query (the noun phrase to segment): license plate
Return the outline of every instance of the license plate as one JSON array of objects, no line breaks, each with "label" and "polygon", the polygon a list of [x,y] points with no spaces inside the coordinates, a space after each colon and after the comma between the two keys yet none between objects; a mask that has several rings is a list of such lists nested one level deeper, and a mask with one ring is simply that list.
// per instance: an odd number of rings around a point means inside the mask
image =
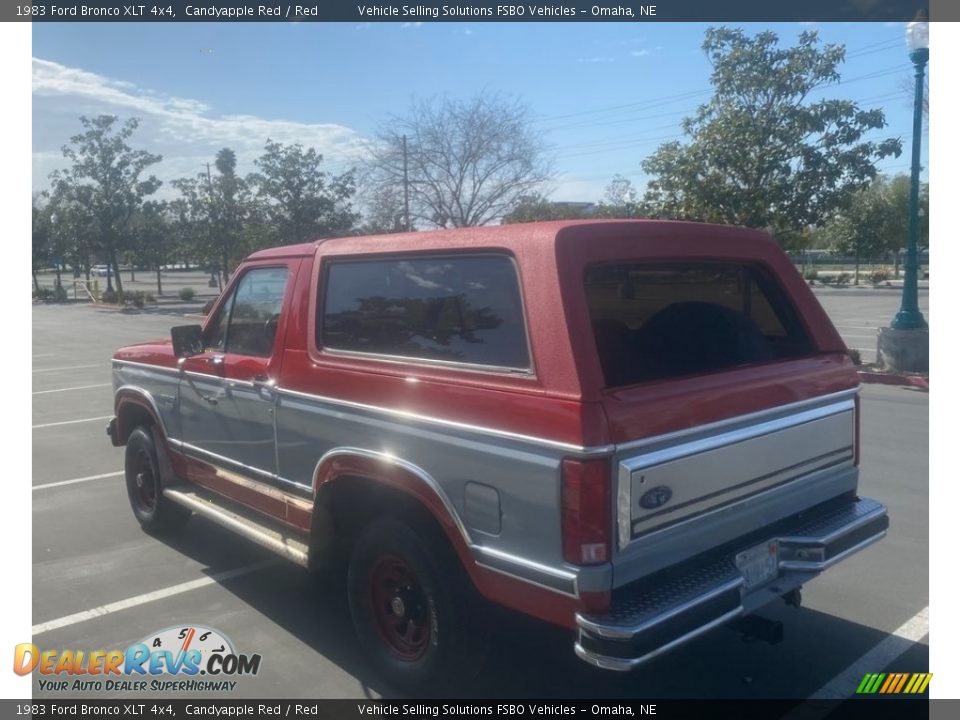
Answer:
[{"label": "license plate", "polygon": [[753,589],[773,580],[778,576],[778,549],[776,541],[770,541],[738,553],[735,558],[735,564],[743,576],[747,590]]}]

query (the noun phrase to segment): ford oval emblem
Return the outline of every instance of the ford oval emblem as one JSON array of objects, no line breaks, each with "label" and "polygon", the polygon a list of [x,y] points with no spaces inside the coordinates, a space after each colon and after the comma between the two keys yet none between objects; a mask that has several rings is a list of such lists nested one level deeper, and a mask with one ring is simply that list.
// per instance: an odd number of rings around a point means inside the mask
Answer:
[{"label": "ford oval emblem", "polygon": [[672,490],[666,486],[658,486],[649,490],[642,495],[640,499],[640,506],[646,509],[655,509],[660,507],[667,503],[672,497]]}]

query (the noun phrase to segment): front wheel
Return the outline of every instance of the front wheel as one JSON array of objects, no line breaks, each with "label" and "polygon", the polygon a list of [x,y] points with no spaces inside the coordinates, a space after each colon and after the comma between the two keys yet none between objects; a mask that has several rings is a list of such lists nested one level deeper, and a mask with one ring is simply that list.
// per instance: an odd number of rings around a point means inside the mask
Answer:
[{"label": "front wheel", "polygon": [[125,474],[128,497],[135,517],[145,531],[155,534],[171,533],[182,528],[191,515],[190,511],[165,499],[163,495],[155,442],[149,428],[139,427],[132,432],[127,440],[125,458]]},{"label": "front wheel", "polygon": [[353,547],[348,572],[348,596],[351,615],[359,641],[382,675],[393,684],[410,690],[437,691],[471,678],[477,673],[482,659],[483,633],[477,620],[477,603],[462,569],[443,537],[423,529],[416,529],[397,519],[385,518],[373,522],[362,530]]}]

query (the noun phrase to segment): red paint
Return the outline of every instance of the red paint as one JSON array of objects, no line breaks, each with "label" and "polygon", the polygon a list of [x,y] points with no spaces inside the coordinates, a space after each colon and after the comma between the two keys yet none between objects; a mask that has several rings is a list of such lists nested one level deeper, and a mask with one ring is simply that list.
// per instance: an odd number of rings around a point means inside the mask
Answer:
[{"label": "red paint", "polygon": [[[257,252],[241,265],[204,325],[208,325],[242,274],[252,267],[286,265],[291,273],[273,356],[266,360],[227,355],[217,370],[202,355],[187,361],[186,368],[240,380],[272,378],[281,388],[578,446],[600,446],[671,432],[855,387],[858,380],[843,343],[811,291],[785,255],[766,234],[741,228],[650,220],[557,222],[326,240]],[[777,278],[792,301],[816,351],[811,356],[694,377],[661,380],[613,390],[605,390],[583,288],[583,273],[589,265],[623,260],[680,261],[725,260],[757,264]],[[316,345],[317,298],[322,292],[323,264],[329,260],[406,253],[447,253],[501,252],[515,258],[524,301],[532,359],[532,374],[520,375],[337,355]],[[321,467],[315,480],[318,493],[329,483],[353,474],[371,478],[414,496],[437,519],[478,590],[493,601],[569,628],[579,607],[598,613],[609,605],[609,593],[590,593],[578,601],[478,566],[442,501],[418,478],[394,463],[341,455]],[[190,476],[197,482],[306,531],[310,517],[303,507],[235,483],[204,463],[190,459]],[[115,358],[176,368],[170,341],[157,341],[120,349]]]}]

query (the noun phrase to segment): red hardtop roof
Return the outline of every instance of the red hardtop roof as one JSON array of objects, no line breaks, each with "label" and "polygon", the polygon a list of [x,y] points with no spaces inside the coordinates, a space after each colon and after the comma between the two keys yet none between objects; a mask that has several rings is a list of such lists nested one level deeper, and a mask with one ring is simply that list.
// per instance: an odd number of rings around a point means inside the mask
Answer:
[{"label": "red hardtop roof", "polygon": [[436,249],[445,247],[494,246],[513,247],[519,244],[552,243],[562,237],[574,242],[583,239],[595,240],[626,235],[634,237],[672,235],[680,237],[702,236],[706,233],[718,238],[771,242],[770,236],[765,233],[736,226],[652,219],[624,220],[592,220],[588,219],[514,224],[364,236],[348,236],[266,249],[254,253],[247,259],[254,260],[312,255],[321,243],[332,251],[377,252],[393,250],[411,251]]}]

